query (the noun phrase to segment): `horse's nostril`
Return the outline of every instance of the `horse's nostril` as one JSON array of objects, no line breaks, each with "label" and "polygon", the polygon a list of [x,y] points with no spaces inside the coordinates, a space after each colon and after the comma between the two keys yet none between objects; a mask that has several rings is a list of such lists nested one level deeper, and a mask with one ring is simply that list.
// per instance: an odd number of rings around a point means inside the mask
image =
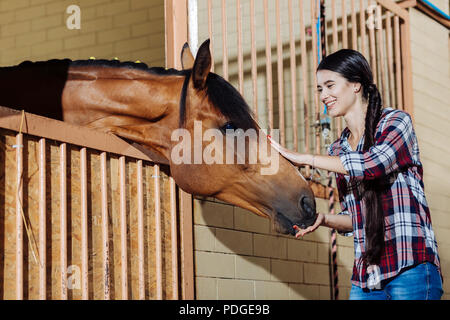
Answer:
[{"label": "horse's nostril", "polygon": [[315,214],[315,205],[314,200],[310,198],[307,196],[303,196],[300,200],[300,205],[303,210],[305,213],[307,218],[312,218]]}]

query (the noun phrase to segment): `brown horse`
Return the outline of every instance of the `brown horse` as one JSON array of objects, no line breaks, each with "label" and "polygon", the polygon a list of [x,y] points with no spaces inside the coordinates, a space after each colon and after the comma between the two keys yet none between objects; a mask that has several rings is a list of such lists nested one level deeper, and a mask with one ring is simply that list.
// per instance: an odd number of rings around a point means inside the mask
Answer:
[{"label": "brown horse", "polygon": [[[229,139],[227,129],[254,129],[258,136],[248,136],[258,146],[264,145],[271,152],[277,152],[271,148],[266,136],[257,130],[258,126],[253,119],[248,106],[236,89],[218,75],[210,72],[211,57],[208,39],[200,47],[195,60],[184,49],[182,58],[185,70],[158,68],[149,68],[142,63],[96,60],[73,61],[69,60],[51,60],[43,62],[24,62],[17,66],[0,68],[0,105],[109,132],[152,149],[169,162],[171,175],[179,186],[188,193],[205,196],[211,196],[249,210],[259,215],[271,218],[277,232],[288,234],[296,234],[293,225],[304,227],[311,225],[316,220],[314,194],[304,179],[293,165],[276,153],[279,169],[275,174],[263,175],[260,170],[266,165],[259,157],[255,163],[246,162],[235,164],[213,163],[175,163],[170,155],[179,141],[173,141],[172,135],[174,130],[182,128],[194,135],[195,125],[199,123],[202,130],[217,129],[225,140]],[[201,151],[212,144],[219,153],[228,151],[229,145],[216,144],[217,136],[214,142],[200,141]],[[246,147],[244,151],[236,149],[233,156],[248,159],[250,148]],[[189,145],[193,150],[183,150],[195,152],[195,142]]]}]

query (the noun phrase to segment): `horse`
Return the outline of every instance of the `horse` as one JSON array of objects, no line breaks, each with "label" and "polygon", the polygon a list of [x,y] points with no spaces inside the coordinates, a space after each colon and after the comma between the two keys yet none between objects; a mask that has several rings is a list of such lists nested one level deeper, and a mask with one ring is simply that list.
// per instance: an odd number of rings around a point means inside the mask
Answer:
[{"label": "horse", "polygon": [[[304,228],[314,224],[316,217],[316,206],[313,192],[299,170],[272,148],[267,137],[260,129],[243,97],[230,83],[211,71],[211,56],[208,39],[200,47],[195,58],[191,54],[188,45],[184,47],[181,54],[183,69],[179,70],[156,67],[149,68],[145,63],[125,62],[114,60],[52,60],[35,62],[25,61],[18,65],[0,68],[0,105],[114,134],[124,139],[137,143],[161,156],[169,165],[170,174],[181,189],[193,195],[216,198],[248,210],[258,215],[271,219],[274,230],[279,233],[295,235],[294,225]],[[280,167],[275,174],[264,175],[260,172],[265,165],[259,156],[254,163],[190,163],[173,161],[172,153],[178,144],[172,137],[174,130],[183,129],[193,135],[196,125],[203,130],[214,129],[223,136],[215,137],[227,139],[229,129],[255,130],[256,136],[247,137],[259,147],[265,146],[276,158]],[[214,142],[202,141],[196,144],[189,145],[193,153],[199,148],[203,151]],[[235,149],[233,156],[248,159],[251,149],[246,147],[244,151]],[[228,151],[229,146],[216,145],[218,153]]]}]

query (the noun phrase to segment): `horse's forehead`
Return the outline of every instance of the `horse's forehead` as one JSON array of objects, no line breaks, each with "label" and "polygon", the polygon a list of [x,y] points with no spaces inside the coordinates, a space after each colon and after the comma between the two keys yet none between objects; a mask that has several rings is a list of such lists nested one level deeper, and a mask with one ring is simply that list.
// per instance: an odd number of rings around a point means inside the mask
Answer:
[{"label": "horse's forehead", "polygon": [[204,90],[200,91],[193,89],[188,95],[190,98],[190,108],[193,112],[195,120],[204,119],[217,120],[218,122],[222,122],[227,120],[226,116],[222,114],[219,108],[214,105],[210,100]]}]

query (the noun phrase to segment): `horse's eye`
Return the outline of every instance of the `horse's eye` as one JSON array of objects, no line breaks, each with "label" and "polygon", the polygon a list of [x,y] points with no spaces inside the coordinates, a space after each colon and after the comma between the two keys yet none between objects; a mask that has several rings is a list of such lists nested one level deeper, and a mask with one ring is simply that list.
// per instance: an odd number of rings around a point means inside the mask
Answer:
[{"label": "horse's eye", "polygon": [[226,123],[226,124],[221,127],[221,129],[225,134],[226,132],[226,130],[236,130],[236,128],[233,123],[229,122]]}]

